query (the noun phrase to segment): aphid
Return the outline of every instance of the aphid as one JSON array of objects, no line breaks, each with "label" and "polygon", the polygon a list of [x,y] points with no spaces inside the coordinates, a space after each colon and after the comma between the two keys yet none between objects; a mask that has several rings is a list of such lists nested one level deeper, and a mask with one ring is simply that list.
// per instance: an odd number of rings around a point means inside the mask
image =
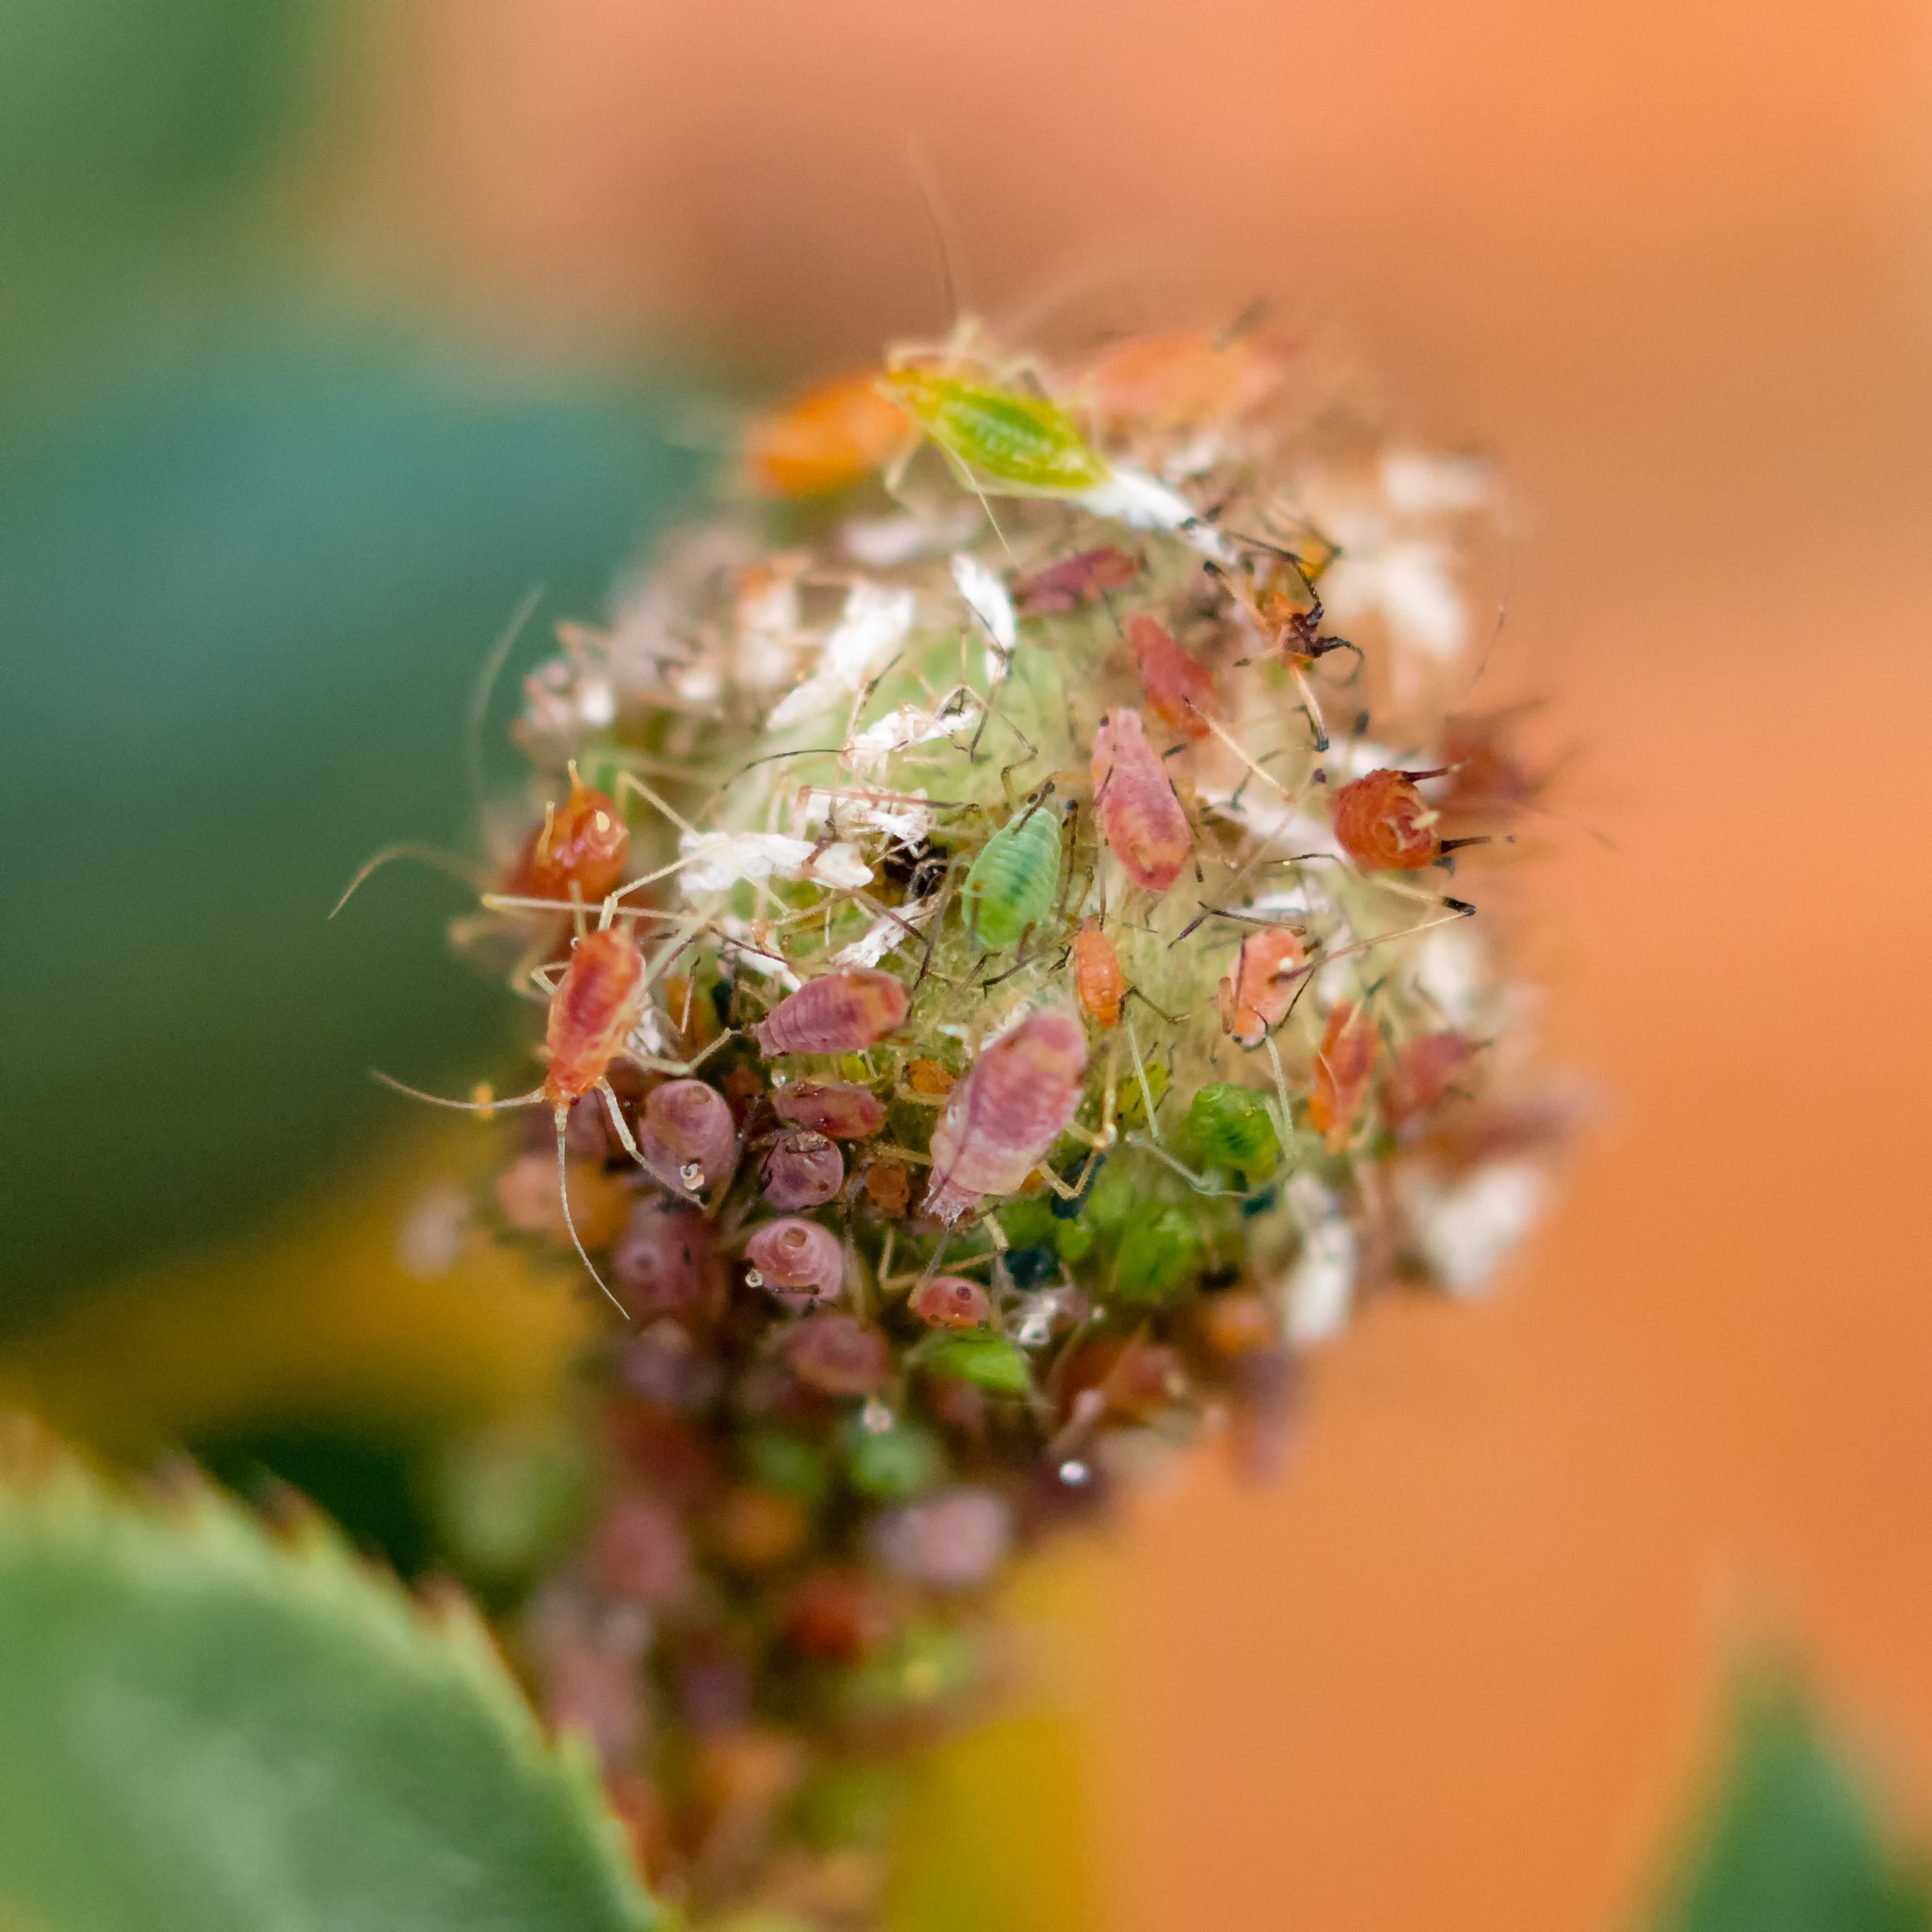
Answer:
[{"label": "aphid", "polygon": [[645,1164],[666,1184],[689,1194],[700,1193],[720,1177],[730,1165],[736,1143],[735,1127],[729,1104],[719,1092],[703,1081],[688,1078],[671,1081],[653,1089],[647,1096],[636,1138]]},{"label": "aphid", "polygon": [[884,1159],[874,1160],[866,1169],[864,1185],[868,1198],[880,1214],[889,1220],[902,1219],[909,1210],[910,1198],[910,1176],[906,1166],[897,1160]]},{"label": "aphid", "polygon": [[1450,777],[1439,807],[1445,817],[1467,820],[1472,815],[1495,820],[1535,805],[1547,778],[1532,771],[1515,751],[1516,721],[1523,706],[1507,710],[1453,716],[1445,721],[1441,732],[1441,752]]},{"label": "aphid", "polygon": [[1079,394],[1107,428],[1121,432],[1171,432],[1226,422],[1251,412],[1274,392],[1283,377],[1280,364],[1246,336],[1228,331],[1187,330],[1130,338],[1109,346],[1091,359],[1074,377]]},{"label": "aphid", "polygon": [[1135,557],[1114,546],[1103,546],[1074,554],[1017,579],[1012,587],[1015,608],[1024,616],[1069,612],[1101,598],[1108,590],[1123,588],[1138,576],[1141,566]]},{"label": "aphid", "polygon": [[961,1276],[939,1275],[921,1282],[911,1295],[909,1303],[912,1314],[933,1327],[966,1329],[983,1327],[991,1319],[992,1307],[987,1291],[979,1284]]},{"label": "aphid", "polygon": [[991,381],[910,366],[891,370],[880,381],[881,391],[906,413],[956,466],[971,488],[996,487],[1015,494],[1079,494],[1108,480],[1110,466],[1089,444],[1074,420],[1056,404]]},{"label": "aphid", "polygon": [[1307,962],[1298,936],[1284,927],[1271,927],[1251,932],[1243,940],[1234,967],[1220,983],[1217,998],[1223,1028],[1238,1044],[1249,1049],[1259,1046],[1284,1017],[1292,998],[1293,983]]},{"label": "aphid", "polygon": [[1444,841],[1437,828],[1439,815],[1418,790],[1417,781],[1444,775],[1440,770],[1411,772],[1386,768],[1375,770],[1334,791],[1330,798],[1330,821],[1336,841],[1353,863],[1364,871],[1414,871],[1434,865],[1457,841]]},{"label": "aphid", "polygon": [[1018,944],[1028,931],[1043,919],[1055,902],[1061,871],[1061,825],[1052,808],[1041,805],[1031,809],[994,832],[970,867],[960,893],[968,927],[979,947],[991,951]]},{"label": "aphid", "polygon": [[612,1267],[616,1280],[628,1292],[639,1320],[664,1315],[688,1325],[715,1318],[725,1291],[725,1276],[714,1224],[695,1207],[655,1196],[637,1203],[613,1254]]},{"label": "aphid", "polygon": [[929,1058],[919,1057],[909,1061],[906,1071],[906,1085],[915,1093],[927,1096],[942,1097],[949,1093],[956,1083],[954,1076],[940,1063]]},{"label": "aphid", "polygon": [[1316,1056],[1313,1085],[1308,1099],[1309,1119],[1331,1153],[1339,1153],[1348,1145],[1371,1080],[1378,1040],[1377,1031],[1364,1005],[1340,1000],[1332,1009]]},{"label": "aphid", "polygon": [[1138,710],[1121,706],[1103,716],[1095,738],[1091,765],[1095,797],[1105,842],[1136,884],[1156,893],[1165,893],[1185,866],[1192,846],[1191,829],[1164,766],[1147,742]]},{"label": "aphid", "polygon": [[629,850],[629,833],[621,812],[608,794],[583,785],[574,762],[569,768],[570,790],[563,806],[547,806],[544,824],[533,833],[508,883],[507,892],[516,896],[569,901],[574,887],[579,898],[590,904],[600,901],[620,884]]},{"label": "aphid", "polygon": [[850,1666],[878,1648],[893,1629],[893,1610],[878,1582],[861,1569],[827,1566],[810,1573],[794,1588],[785,1606],[781,1626],[785,1642],[800,1654],[822,1662]]},{"label": "aphid", "polygon": [[1181,647],[1164,625],[1150,613],[1138,611],[1126,619],[1126,640],[1134,658],[1137,673],[1151,708],[1168,728],[1183,737],[1197,740],[1210,736],[1209,718],[1216,709],[1213,679],[1207,669]]},{"label": "aphid", "polygon": [[845,1181],[844,1159],[836,1142],[811,1129],[795,1128],[779,1135],[767,1155],[764,1164],[764,1197],[772,1206],[788,1211],[819,1207],[837,1197]]},{"label": "aphid", "polygon": [[827,1311],[807,1316],[791,1330],[785,1345],[785,1356],[794,1375],[809,1388],[833,1396],[867,1396],[884,1386],[891,1370],[891,1349],[884,1336],[850,1315]]},{"label": "aphid", "polygon": [[1384,1082],[1383,1113],[1391,1126],[1399,1131],[1423,1119],[1440,1104],[1457,1081],[1474,1060],[1474,1048],[1468,1040],[1455,1032],[1439,1031],[1414,1039],[1402,1048]]},{"label": "aphid", "polygon": [[1321,657],[1336,649],[1357,650],[1348,640],[1324,634],[1321,628],[1324,612],[1315,584],[1338,551],[1311,531],[1306,557],[1271,544],[1245,549],[1233,571],[1212,561],[1203,566],[1227,582],[1237,603],[1268,648],[1278,652],[1293,682],[1315,736],[1316,751],[1327,751],[1329,742],[1321,708],[1306,672]]},{"label": "aphid", "polygon": [[910,997],[902,982],[876,968],[843,968],[816,979],[782,999],[751,1031],[762,1052],[769,1056],[790,1053],[831,1054],[858,1052],[876,1043],[905,1022]]},{"label": "aphid", "polygon": [[845,1257],[838,1237],[819,1224],[796,1217],[789,1217],[759,1225],[749,1239],[746,1254],[756,1278],[751,1284],[778,1292],[803,1293],[815,1298],[828,1298],[838,1293],[844,1280]]},{"label": "aphid", "polygon": [[1267,1177],[1277,1166],[1280,1151],[1278,1134],[1264,1099],[1253,1090],[1221,1082],[1201,1087],[1189,1107],[1186,1125],[1205,1165],[1237,1170],[1250,1183]]},{"label": "aphid", "polygon": [[645,999],[645,962],[629,929],[613,925],[593,930],[577,939],[549,1005],[544,1038],[548,1069],[540,1093],[557,1113],[560,1144],[570,1105],[604,1084],[610,1065],[642,1016]]},{"label": "aphid", "polygon": [[1070,1011],[1052,1008],[1032,1013],[984,1049],[949,1097],[931,1141],[933,1176],[923,1204],[926,1214],[949,1225],[983,1195],[1014,1193],[1048,1155],[1073,1120],[1083,1096],[1087,1054],[1084,1031]]},{"label": "aphid", "polygon": [[796,497],[820,496],[846,487],[885,466],[913,433],[913,425],[904,411],[880,391],[880,371],[869,370],[833,379],[813,388],[751,425],[743,450],[747,481],[760,494]]},{"label": "aphid", "polygon": [[887,1112],[884,1103],[867,1087],[848,1082],[820,1082],[804,1081],[775,1089],[771,1103],[781,1120],[837,1139],[865,1138],[879,1132],[884,1125]]},{"label": "aphid", "polygon": [[1076,935],[1072,946],[1075,991],[1081,1006],[1104,1031],[1118,1026],[1128,986],[1115,949],[1097,922],[1087,921]]}]

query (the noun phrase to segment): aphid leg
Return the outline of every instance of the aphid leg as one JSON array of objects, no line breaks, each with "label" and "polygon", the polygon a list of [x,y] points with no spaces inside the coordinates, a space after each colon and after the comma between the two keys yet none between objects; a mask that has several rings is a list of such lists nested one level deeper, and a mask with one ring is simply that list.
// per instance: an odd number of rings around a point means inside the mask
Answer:
[{"label": "aphid leg", "polygon": [[569,1199],[566,1150],[566,1129],[569,1106],[560,1104],[554,1111],[560,1203],[566,1226],[580,1260],[604,1295],[627,1321],[633,1319],[592,1263],[575,1228]]},{"label": "aphid leg", "polygon": [[1148,1126],[1156,1145],[1160,1144],[1160,1136],[1155,1110],[1155,1104],[1130,1011],[1123,1000],[1122,1016]]},{"label": "aphid leg", "polygon": [[1282,1146],[1286,1148],[1293,1137],[1293,1112],[1284,1068],[1273,1031],[1264,1033],[1264,1039],[1276,1085],[1277,1101],[1280,1111],[1279,1130]]},{"label": "aphid leg", "polygon": [[363,863],[326,916],[330,920],[336,917],[368,878],[386,864],[398,859],[410,858],[442,871],[485,893],[486,906],[488,876],[482,866],[437,848],[411,843],[400,843],[385,847]]},{"label": "aphid leg", "polygon": [[610,1124],[622,1146],[631,1157],[640,1167],[647,1164],[627,1124],[623,1117],[621,1104],[614,1089],[607,1078],[598,1082],[596,1090],[601,1097]]},{"label": "aphid leg", "polygon": [[678,1062],[653,1056],[626,1052],[623,1056],[634,1065],[645,1070],[662,1073],[680,1078],[689,1077],[713,1054],[738,1035],[736,1029],[722,1033],[695,1056],[683,1062]]},{"label": "aphid leg", "polygon": [[1176,1159],[1161,1144],[1145,1139],[1136,1132],[1130,1132],[1125,1138],[1128,1143],[1152,1155],[1186,1181],[1194,1191],[1206,1196],[1241,1199],[1247,1198],[1249,1190],[1219,1187],[1204,1177],[1196,1173]]},{"label": "aphid leg", "polygon": [[1290,676],[1294,684],[1313,734],[1313,748],[1318,753],[1327,751],[1330,742],[1319,703],[1302,663],[1297,656],[1291,655],[1286,660]]}]

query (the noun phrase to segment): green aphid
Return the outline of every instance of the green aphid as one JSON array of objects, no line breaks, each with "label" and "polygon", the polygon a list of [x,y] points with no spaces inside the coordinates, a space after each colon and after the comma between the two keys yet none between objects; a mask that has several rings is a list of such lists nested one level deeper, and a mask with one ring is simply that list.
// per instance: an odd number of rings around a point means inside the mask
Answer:
[{"label": "green aphid", "polygon": [[890,372],[880,385],[944,452],[980,484],[995,484],[1018,494],[1080,494],[1107,482],[1112,471],[1105,458],[1092,448],[1070,416],[1052,402],[991,382],[913,368]]},{"label": "green aphid", "polygon": [[971,865],[961,893],[969,930],[981,949],[994,950],[1018,944],[1029,928],[1042,922],[1055,904],[1061,873],[1061,825],[1056,814],[1048,807],[1027,811],[995,832]]},{"label": "green aphid", "polygon": [[1150,1201],[1133,1213],[1123,1233],[1112,1293],[1120,1300],[1134,1304],[1164,1301],[1185,1288],[1200,1269],[1202,1241],[1195,1216],[1188,1209]]},{"label": "green aphid", "polygon": [[1186,1125],[1205,1166],[1236,1170],[1250,1181],[1267,1178],[1280,1164],[1280,1146],[1274,1121],[1262,1096],[1252,1089],[1220,1082],[1202,1087],[1190,1106]]}]

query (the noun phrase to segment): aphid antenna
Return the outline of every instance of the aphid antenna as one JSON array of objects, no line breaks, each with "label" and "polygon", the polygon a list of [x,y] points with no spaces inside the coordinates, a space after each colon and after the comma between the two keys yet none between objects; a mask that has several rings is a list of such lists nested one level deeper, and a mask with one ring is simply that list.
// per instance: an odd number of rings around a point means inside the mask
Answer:
[{"label": "aphid antenna", "polygon": [[448,1109],[492,1115],[499,1111],[543,1104],[547,1098],[541,1086],[518,1096],[480,1101],[465,1101],[438,1095],[411,1086],[378,1069],[370,1069],[371,1078],[394,1091],[415,1099]]},{"label": "aphid antenna", "polygon": [[697,828],[680,814],[636,774],[628,770],[621,770],[616,780],[616,794],[620,803],[626,792],[635,792],[681,831],[694,837],[699,836]]},{"label": "aphid antenna", "polygon": [[474,862],[436,847],[406,841],[386,846],[363,863],[325,918],[333,921],[368,878],[386,864],[397,860],[409,859],[437,868],[479,890],[487,901],[488,874],[484,867]]},{"label": "aphid antenna", "polygon": [[1159,1143],[1142,1138],[1137,1130],[1130,1130],[1125,1138],[1127,1143],[1153,1155],[1188,1183],[1194,1191],[1207,1197],[1245,1199],[1254,1190],[1228,1189],[1217,1186],[1181,1163]]},{"label": "aphid antenna", "polygon": [[1122,1000],[1122,1021],[1126,1032],[1136,1079],[1140,1091],[1148,1128],[1158,1147],[1160,1141],[1155,1103],[1126,999]]},{"label": "aphid antenna", "polygon": [[496,684],[517,642],[542,598],[544,587],[540,583],[531,585],[491,645],[474,678],[466,707],[464,739],[465,765],[474,811],[480,821],[488,810],[483,741],[488,712]]}]

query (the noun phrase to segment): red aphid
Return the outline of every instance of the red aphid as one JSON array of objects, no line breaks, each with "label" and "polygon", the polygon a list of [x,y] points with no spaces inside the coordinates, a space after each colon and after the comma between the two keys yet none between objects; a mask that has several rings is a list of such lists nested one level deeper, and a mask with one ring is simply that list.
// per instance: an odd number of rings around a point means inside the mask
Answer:
[{"label": "red aphid", "polygon": [[586,902],[599,901],[621,884],[629,849],[629,833],[622,814],[607,794],[583,785],[573,764],[570,771],[570,790],[565,804],[547,810],[544,824],[534,833],[510,880],[508,889],[514,895],[569,901],[573,886]]},{"label": "red aphid", "polygon": [[1403,1047],[1383,1085],[1383,1112],[1392,1127],[1400,1130],[1422,1120],[1438,1107],[1474,1061],[1474,1049],[1470,1042],[1455,1032],[1440,1031],[1418,1037]]},{"label": "red aphid", "polygon": [[1436,863],[1444,853],[1444,843],[1438,829],[1439,813],[1422,794],[1415,781],[1441,775],[1437,772],[1412,773],[1384,767],[1334,790],[1330,800],[1331,825],[1336,838],[1350,859],[1363,871],[1416,871]]},{"label": "red aphid", "polygon": [[933,1327],[954,1329],[983,1327],[991,1318],[991,1302],[986,1289],[979,1284],[961,1276],[939,1275],[923,1282],[913,1293],[908,1303],[914,1315]]},{"label": "red aphid", "polygon": [[866,1087],[850,1082],[820,1082],[805,1081],[779,1087],[772,1094],[772,1104],[781,1119],[837,1139],[863,1139],[878,1133],[884,1125],[887,1111],[884,1103]]},{"label": "red aphid", "polygon": [[1105,1031],[1118,1026],[1128,986],[1115,949],[1097,923],[1090,921],[1082,926],[1073,943],[1073,962],[1076,994],[1083,1009]]},{"label": "red aphid", "polygon": [[1348,1145],[1370,1084],[1379,1035],[1366,1006],[1340,1000],[1331,1010],[1316,1057],[1313,1084],[1307,1104],[1310,1124],[1323,1135],[1328,1152],[1339,1153]]},{"label": "red aphid", "polygon": [[949,1226],[984,1195],[1013,1194],[1051,1151],[1078,1111],[1084,1092],[1087,1054],[1084,1029],[1070,1011],[1050,1009],[1033,1013],[985,1049],[952,1093],[932,1138],[932,1177],[923,1206],[924,1213]]},{"label": "red aphid", "polygon": [[1147,740],[1138,712],[1122,706],[1103,717],[1095,739],[1091,771],[1104,838],[1134,884],[1159,894],[1171,886],[1185,864],[1193,842],[1188,821],[1161,762]]},{"label": "red aphid", "polygon": [[1286,928],[1272,927],[1254,931],[1244,940],[1233,968],[1221,981],[1218,991],[1219,1009],[1224,1030],[1242,1048],[1257,1048],[1285,1015],[1293,995],[1294,983],[1306,962],[1306,953],[1297,936]]},{"label": "red aphid", "polygon": [[548,1065],[541,1095],[558,1112],[560,1135],[570,1104],[598,1086],[642,1015],[645,997],[645,962],[629,930],[613,925],[584,934],[576,940],[549,1006],[545,1038]]},{"label": "red aphid", "polygon": [[1216,708],[1213,679],[1207,668],[1181,647],[1164,625],[1149,613],[1137,611],[1126,620],[1126,638],[1149,707],[1172,731],[1196,741],[1211,735],[1208,717]]},{"label": "red aphid", "polygon": [[1069,557],[1016,580],[1011,589],[1016,609],[1021,614],[1033,615],[1071,611],[1103,596],[1107,591],[1124,587],[1139,574],[1138,560],[1115,547],[1103,546]]},{"label": "red aphid", "polygon": [[868,968],[846,968],[817,978],[781,1000],[768,1016],[751,1030],[762,1052],[768,1056],[790,1053],[832,1054],[862,1051],[894,1031],[905,1021],[910,997],[904,984],[889,973]]}]

